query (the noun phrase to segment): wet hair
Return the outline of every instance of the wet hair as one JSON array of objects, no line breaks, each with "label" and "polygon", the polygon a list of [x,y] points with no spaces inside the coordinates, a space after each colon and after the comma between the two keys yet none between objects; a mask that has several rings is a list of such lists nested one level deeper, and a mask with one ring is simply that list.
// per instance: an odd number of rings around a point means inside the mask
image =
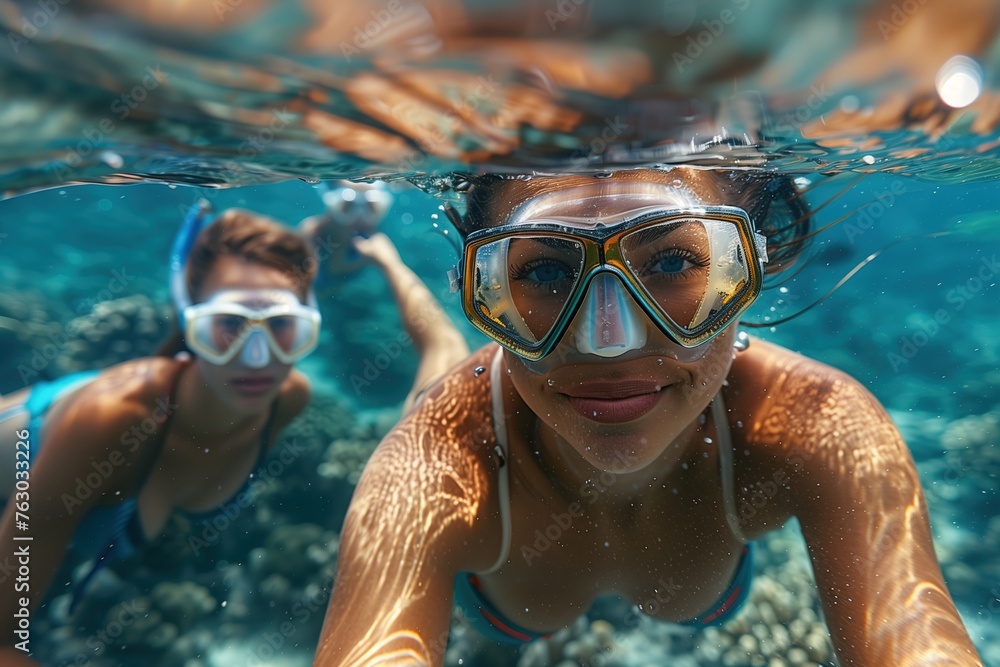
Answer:
[{"label": "wet hair", "polygon": [[[812,213],[801,191],[789,175],[749,170],[717,170],[720,177],[715,183],[722,195],[721,203],[738,206],[747,211],[757,230],[767,238],[768,262],[765,266],[765,275],[773,275],[790,267],[800,259],[811,237]],[[492,174],[479,175],[456,175],[454,189],[465,194],[466,214],[462,216],[451,216],[457,230],[463,237],[476,230],[501,224],[501,220],[492,219],[492,214],[504,183],[511,180],[511,176]]]},{"label": "wet hair", "polygon": [[[197,302],[202,295],[201,290],[219,259],[226,256],[239,258],[247,262],[275,269],[291,277],[300,299],[304,301],[316,276],[318,265],[312,249],[303,237],[291,228],[266,216],[244,209],[229,209],[220,213],[214,221],[198,234],[186,263],[186,286],[193,301]],[[159,356],[172,356],[187,349],[176,318],[172,331],[155,353]]]}]

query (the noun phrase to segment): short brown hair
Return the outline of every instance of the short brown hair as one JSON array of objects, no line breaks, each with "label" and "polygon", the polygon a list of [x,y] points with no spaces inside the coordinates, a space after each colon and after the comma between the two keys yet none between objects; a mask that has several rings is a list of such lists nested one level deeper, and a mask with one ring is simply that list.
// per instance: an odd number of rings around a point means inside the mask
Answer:
[{"label": "short brown hair", "polygon": [[[276,269],[292,278],[301,299],[306,299],[316,275],[318,265],[311,247],[294,229],[266,216],[248,210],[235,208],[222,211],[212,223],[200,232],[187,259],[185,281],[188,292],[195,300],[219,258],[226,256],[238,257],[248,262]],[[171,356],[186,349],[180,328],[176,323],[168,338],[161,345],[157,352],[158,356]]]}]

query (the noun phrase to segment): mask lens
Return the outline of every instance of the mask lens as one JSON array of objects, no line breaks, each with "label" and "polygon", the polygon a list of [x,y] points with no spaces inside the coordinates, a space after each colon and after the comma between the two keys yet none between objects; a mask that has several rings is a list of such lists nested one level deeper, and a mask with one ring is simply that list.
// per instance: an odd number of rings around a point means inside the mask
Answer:
[{"label": "mask lens", "polygon": [[266,324],[274,341],[286,354],[294,356],[310,345],[314,339],[315,326],[308,318],[291,315],[268,317]]},{"label": "mask lens", "polygon": [[583,244],[578,241],[558,238],[525,235],[510,237],[485,244],[478,248],[475,257],[475,273],[473,283],[473,307],[483,324],[525,344],[533,346],[546,338],[567,306],[582,272],[585,255]]},{"label": "mask lens", "polygon": [[651,304],[683,331],[696,331],[713,322],[716,315],[748,288],[751,274],[736,224],[723,220],[688,219],[668,222],[639,229],[621,240],[621,252],[627,266]]},{"label": "mask lens", "polygon": [[262,343],[275,349],[279,349],[288,357],[294,359],[303,356],[314,348],[318,337],[318,323],[308,317],[300,315],[276,315],[263,320],[263,324],[267,329],[268,335],[265,339],[262,331],[245,316],[227,313],[217,313],[198,316],[191,321],[193,340],[190,341],[195,351],[210,358],[224,358],[236,348],[248,345],[248,340],[254,338],[256,329],[257,344]]},{"label": "mask lens", "polygon": [[225,354],[231,347],[244,339],[249,325],[247,318],[237,315],[223,313],[199,317],[194,323],[195,334],[199,343],[216,354]]}]

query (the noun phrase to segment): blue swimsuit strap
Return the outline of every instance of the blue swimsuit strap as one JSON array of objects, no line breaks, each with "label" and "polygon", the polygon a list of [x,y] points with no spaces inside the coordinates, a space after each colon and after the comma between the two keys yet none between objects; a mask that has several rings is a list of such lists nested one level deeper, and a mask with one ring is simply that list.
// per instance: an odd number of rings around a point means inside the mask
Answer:
[{"label": "blue swimsuit strap", "polygon": [[682,622],[681,625],[703,627],[722,625],[738,613],[749,598],[753,576],[753,549],[754,545],[752,542],[744,545],[737,569],[729,586],[715,608],[694,619]]},{"label": "blue swimsuit strap", "polygon": [[509,644],[522,644],[537,639],[546,639],[552,634],[528,629],[513,622],[496,609],[488,597],[483,593],[479,579],[474,573],[460,572],[456,577],[454,587],[455,604],[464,612],[465,618],[473,628],[485,637],[494,641]]},{"label": "blue swimsuit strap", "polygon": [[[147,539],[139,519],[138,508],[136,497],[151,475],[161,452],[172,422],[173,412],[169,411],[160,432],[140,464],[141,470],[132,494],[124,500],[111,506],[97,506],[90,511],[102,510],[113,514],[114,527],[112,531],[112,540],[97,556],[93,566],[81,580],[73,586],[71,597],[70,614],[75,610],[89,584],[98,573],[113,560],[127,557],[146,544]],[[173,405],[182,372],[190,362],[182,360],[177,363],[166,399],[168,405]]]},{"label": "blue swimsuit strap", "polygon": [[[471,573],[461,571],[456,577],[454,589],[455,602],[465,613],[466,621],[483,636],[494,641],[511,644],[520,644],[541,638],[547,638],[552,634],[524,628],[504,616],[483,592],[477,576]],[[693,619],[679,622],[680,625],[695,627],[719,626],[727,622],[737,614],[749,598],[753,574],[753,542],[743,546],[738,566],[730,583],[715,607]]]}]

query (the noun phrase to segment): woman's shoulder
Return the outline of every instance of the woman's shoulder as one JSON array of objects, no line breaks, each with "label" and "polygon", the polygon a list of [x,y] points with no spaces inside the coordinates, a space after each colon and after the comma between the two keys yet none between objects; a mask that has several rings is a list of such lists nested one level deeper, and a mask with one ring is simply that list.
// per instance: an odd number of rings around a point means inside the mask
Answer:
[{"label": "woman's shoulder", "polygon": [[100,372],[88,386],[75,394],[67,408],[72,407],[77,418],[86,421],[93,421],[99,424],[113,423],[136,418],[143,418],[151,413],[165,413],[169,416],[176,409],[172,396],[176,377],[184,361],[167,357],[146,357],[117,364]]},{"label": "woman's shoulder", "polygon": [[391,477],[402,468],[423,477],[420,487],[426,490],[429,484],[446,486],[452,483],[481,485],[495,467],[496,438],[493,426],[490,384],[490,368],[497,346],[489,345],[472,354],[429,389],[414,408],[398,422],[382,441],[366,466],[366,471],[386,470]]},{"label": "woman's shoulder", "polygon": [[798,382],[825,383],[835,381],[852,380],[847,374],[833,367],[780,346],[758,338],[751,337],[752,342],[744,352],[738,353],[733,365],[733,370],[749,377],[755,377],[769,382],[791,380]]},{"label": "woman's shoulder", "polygon": [[410,414],[433,412],[441,409],[446,405],[460,406],[470,413],[478,410],[490,414],[491,398],[490,386],[492,364],[500,346],[490,343],[473,352],[462,361],[454,366],[433,385],[426,390]]},{"label": "woman's shoulder", "polygon": [[[830,495],[846,489],[856,495],[860,479],[874,488],[878,486],[885,468],[907,473],[912,467],[905,444],[883,407],[860,382],[839,370],[776,345],[755,339],[747,351],[737,354],[724,395],[729,412],[729,421],[736,451],[735,488],[744,490],[750,496],[736,494],[745,533],[756,536],[782,525],[790,516],[800,516],[804,508],[814,506],[818,497],[817,488]],[[870,464],[880,460],[883,471]],[[790,493],[777,493],[783,487]]]},{"label": "woman's shoulder", "polygon": [[747,444],[776,453],[824,452],[836,457],[890,438],[898,439],[898,433],[881,404],[861,383],[843,371],[765,341],[755,339],[746,351],[738,354],[730,374],[726,397],[740,421],[747,425],[745,432]]},{"label": "woman's shoulder", "polygon": [[279,429],[299,415],[305,408],[311,399],[311,383],[305,374],[293,368],[282,385],[276,400],[274,419],[275,426]]},{"label": "woman's shoulder", "polygon": [[82,471],[90,472],[95,465],[109,471],[102,486],[106,495],[116,492],[126,495],[134,490],[134,480],[148,458],[149,446],[154,444],[176,410],[171,391],[181,361],[168,358],[143,358],[112,366],[102,371],[86,385],[57,403],[46,416],[43,428],[44,442],[40,451],[39,465],[46,459],[52,461],[61,472],[57,475],[75,475]]},{"label": "woman's shoulder", "polygon": [[754,338],[748,349],[737,354],[730,372],[728,393],[744,403],[747,410],[755,413],[768,412],[776,406],[791,405],[798,406],[797,414],[810,415],[830,400],[858,400],[863,398],[866,402],[875,401],[862,384],[845,372],[772,343]]},{"label": "woman's shoulder", "polygon": [[498,547],[494,522],[482,520],[497,504],[494,486],[497,464],[490,406],[490,366],[496,345],[475,352],[429,389],[419,403],[390,430],[367,462],[353,497],[346,526],[385,526],[378,538],[387,541],[378,551],[391,551],[389,544],[398,537],[401,542],[409,542],[413,526],[434,526],[433,534],[420,533],[425,546],[450,562],[461,563],[463,568],[485,566]]}]

